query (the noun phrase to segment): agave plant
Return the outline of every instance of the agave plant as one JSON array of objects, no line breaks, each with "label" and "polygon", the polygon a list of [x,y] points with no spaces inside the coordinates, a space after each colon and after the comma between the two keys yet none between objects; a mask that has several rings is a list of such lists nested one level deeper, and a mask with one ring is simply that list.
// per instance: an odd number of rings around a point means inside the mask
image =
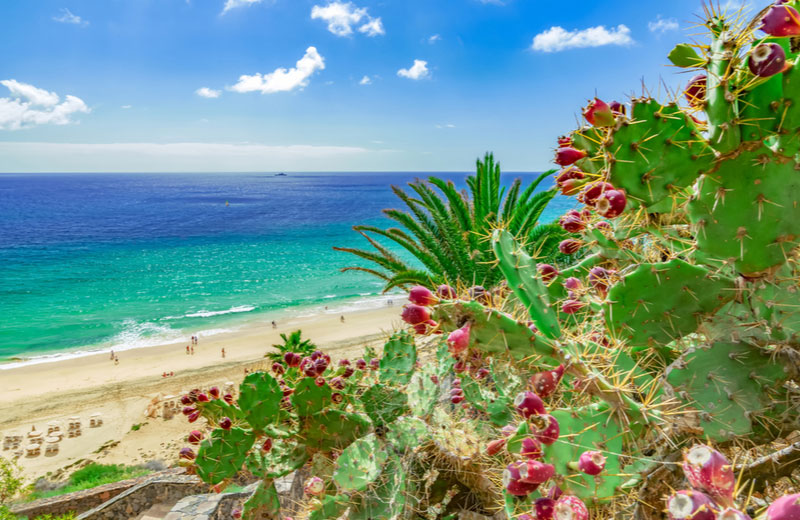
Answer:
[{"label": "agave plant", "polygon": [[[493,287],[504,278],[493,266],[494,256],[488,238],[493,229],[503,226],[526,244],[530,253],[548,262],[558,255],[557,245],[566,233],[556,224],[540,225],[538,221],[544,209],[557,192],[553,190],[535,192],[540,183],[554,171],[545,172],[524,188],[521,180],[517,179],[507,188],[500,185],[500,166],[488,152],[483,160],[477,159],[477,173],[466,178],[468,190],[458,191],[453,182],[434,177],[408,183],[413,195],[394,185],[392,190],[408,209],[385,209],[384,214],[400,226],[386,229],[368,225],[353,226],[373,247],[374,251],[355,248],[338,247],[333,249],[354,254],[373,263],[374,267],[352,266],[342,269],[362,271],[378,277],[387,282],[383,290],[417,284],[431,287],[443,283],[468,286],[477,285]],[[418,261],[415,267],[378,241],[377,236],[400,246]]]}]

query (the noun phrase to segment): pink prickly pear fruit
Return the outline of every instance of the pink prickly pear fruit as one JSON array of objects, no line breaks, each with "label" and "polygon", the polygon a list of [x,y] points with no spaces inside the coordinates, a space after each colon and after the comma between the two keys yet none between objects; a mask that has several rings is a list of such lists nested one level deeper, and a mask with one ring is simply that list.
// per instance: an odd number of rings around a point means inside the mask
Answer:
[{"label": "pink prickly pear fruit", "polygon": [[598,266],[591,268],[588,276],[589,282],[594,289],[600,290],[604,290],[608,288],[609,284],[609,272],[605,268]]},{"label": "pink prickly pear fruit", "polygon": [[201,414],[200,411],[196,411],[191,414],[187,418],[189,423],[192,423],[198,420]]},{"label": "pink prickly pear fruit", "polygon": [[423,306],[429,306],[435,304],[438,300],[434,294],[427,288],[422,286],[416,286],[411,288],[408,299],[411,303]]},{"label": "pink prickly pear fruit", "polygon": [[561,136],[557,139],[557,143],[559,147],[571,146],[572,144],[572,138],[569,136]]},{"label": "pink prickly pear fruit", "polygon": [[320,477],[312,476],[305,481],[304,486],[304,490],[305,494],[313,496],[317,496],[321,495],[324,491],[325,486],[324,482]]},{"label": "pink prickly pear fruit", "polygon": [[691,107],[701,107],[705,102],[707,80],[707,76],[704,74],[699,74],[692,77],[687,84],[684,90],[684,95]]},{"label": "pink prickly pear fruit", "polygon": [[599,181],[594,183],[587,185],[578,197],[579,201],[590,206],[594,206],[599,197],[605,193],[606,191],[615,190],[615,188],[612,184],[605,182]]},{"label": "pink prickly pear fruit", "polygon": [[231,405],[233,404],[234,400],[233,396],[229,393],[223,396],[223,399],[227,404]]},{"label": "pink prickly pear fruit", "polygon": [[503,438],[501,439],[497,439],[489,442],[486,447],[486,453],[491,456],[493,456],[501,452],[507,443],[507,439]]},{"label": "pink prickly pear fruit", "polygon": [[232,426],[232,420],[228,417],[224,417],[219,420],[219,426],[224,430],[230,430]]},{"label": "pink prickly pear fruit", "polygon": [[578,469],[582,472],[588,475],[593,476],[600,474],[604,470],[606,462],[606,457],[599,451],[590,450],[592,451],[586,451],[581,454],[578,461]]},{"label": "pink prickly pear fruit", "polygon": [[535,437],[525,437],[521,442],[519,454],[527,459],[537,460],[542,458],[543,453],[541,444]]},{"label": "pink prickly pear fruit", "polygon": [[411,325],[423,324],[431,319],[430,312],[427,308],[416,304],[408,304],[403,307],[401,315],[402,320]]},{"label": "pink prickly pear fruit", "polygon": [[374,359],[371,359],[369,365],[372,370],[376,370],[379,368],[380,364],[380,360],[376,358],[372,358]]},{"label": "pink prickly pear fruit", "polygon": [[194,460],[196,456],[195,452],[190,448],[186,447],[181,449],[179,453],[179,457],[182,459],[189,460]]},{"label": "pink prickly pear fruit", "polygon": [[192,430],[194,431],[191,431],[187,438],[187,442],[191,444],[198,444],[202,441],[204,437],[203,433],[197,430]]},{"label": "pink prickly pear fruit", "polygon": [[765,520],[795,520],[800,519],[800,493],[787,495],[776,500],[767,508]]},{"label": "pink prickly pear fruit", "polygon": [[732,507],[729,507],[717,513],[716,520],[752,520],[746,513]]},{"label": "pink prickly pear fruit", "polygon": [[571,255],[577,253],[583,245],[581,241],[572,239],[565,239],[559,243],[558,248],[560,252],[566,255]]},{"label": "pink prickly pear fruit", "polygon": [[211,387],[208,392],[210,397],[215,400],[220,398],[220,391],[218,387]]},{"label": "pink prickly pear fruit", "polygon": [[313,365],[315,374],[320,375],[325,372],[329,364],[324,358],[318,358]]},{"label": "pink prickly pear fruit", "polygon": [[196,408],[191,406],[187,406],[182,409],[182,414],[188,416],[198,411],[197,410]]},{"label": "pink prickly pear fruit", "polygon": [[457,298],[457,294],[455,290],[450,286],[446,284],[440,284],[437,289],[436,294],[439,298],[446,299],[453,299]]},{"label": "pink prickly pear fruit", "polygon": [[558,520],[588,520],[589,514],[587,507],[578,497],[571,495],[561,495],[556,501],[554,508],[554,517]]},{"label": "pink prickly pear fruit", "polygon": [[455,387],[460,387],[461,385],[461,379],[459,378],[455,378],[452,383],[452,386]]},{"label": "pink prickly pear fruit", "polygon": [[338,365],[338,366],[342,367],[346,367],[351,365],[351,362],[347,359],[346,358],[344,359],[339,360]]},{"label": "pink prickly pear fruit", "polygon": [[335,377],[330,380],[329,384],[332,388],[340,390],[344,388],[345,387],[345,383],[343,378],[341,377]]},{"label": "pink prickly pear fruit", "polygon": [[458,404],[465,400],[463,395],[451,395],[450,399],[453,404]]},{"label": "pink prickly pear fruit", "polygon": [[571,146],[565,146],[557,148],[556,152],[555,161],[559,166],[568,166],[573,164],[579,160],[584,158],[588,155],[585,151],[576,149]]},{"label": "pink prickly pear fruit", "polygon": [[489,375],[490,373],[488,369],[484,368],[481,368],[476,371],[475,376],[476,379],[481,380],[486,379]]},{"label": "pink prickly pear fruit", "polygon": [[527,468],[525,462],[520,461],[508,465],[503,474],[503,485],[509,494],[517,496],[525,496],[533,492],[538,488],[538,484],[531,484],[522,481],[522,472],[526,472]]},{"label": "pink prickly pear fruit", "polygon": [[529,425],[535,438],[544,445],[552,445],[558,438],[560,434],[560,428],[557,420],[553,416],[543,414],[529,417]]},{"label": "pink prickly pear fruit", "polygon": [[433,383],[438,385],[439,383],[439,379],[437,375],[432,375],[431,374],[430,379]]},{"label": "pink prickly pear fruit", "polygon": [[555,267],[549,264],[537,264],[537,270],[540,276],[544,282],[549,282],[558,276],[559,272]]},{"label": "pink prickly pear fruit", "polygon": [[457,387],[453,388],[449,392],[451,396],[456,395],[463,395],[463,391],[461,388]]},{"label": "pink prickly pear fruit", "polygon": [[800,35],[800,16],[797,10],[789,6],[775,3],[762,18],[760,29],[771,36],[781,37],[794,36]]},{"label": "pink prickly pear fruit", "polygon": [[316,350],[311,354],[310,358],[315,361],[323,356],[323,352],[320,350]]},{"label": "pink prickly pear fruit", "polygon": [[786,66],[786,58],[784,49],[778,44],[773,42],[771,43],[762,43],[758,45],[751,51],[748,63],[748,67],[751,73],[759,77],[770,77],[783,71]]},{"label": "pink prickly pear fruit", "polygon": [[331,394],[331,399],[334,404],[340,404],[344,399],[342,394],[340,393],[336,392]]},{"label": "pink prickly pear fruit", "polygon": [[574,299],[569,299],[562,304],[561,311],[566,314],[574,314],[584,308],[587,304],[578,300]]},{"label": "pink prickly pear fruit", "polygon": [[193,403],[193,402],[192,398],[188,395],[185,395],[181,397],[181,403],[184,405],[189,405]]},{"label": "pink prickly pear fruit", "polygon": [[470,332],[471,327],[468,321],[464,326],[450,333],[447,339],[448,349],[450,353],[457,356],[466,351],[469,346]]},{"label": "pink prickly pear fruit", "polygon": [[517,426],[516,426],[512,424],[508,424],[501,428],[501,434],[506,438],[511,436],[515,434],[517,430]]},{"label": "pink prickly pear fruit", "polygon": [[317,377],[316,377],[314,381],[316,386],[320,387],[324,387],[326,385],[326,381],[323,377],[319,376]]},{"label": "pink prickly pear fruit", "polygon": [[555,180],[556,184],[561,185],[567,181],[573,179],[580,180],[585,178],[585,173],[577,167],[572,165],[564,168],[556,175]]},{"label": "pink prickly pear fruit", "polygon": [[347,379],[351,377],[354,374],[355,370],[353,367],[349,366],[347,367],[346,367],[342,375],[343,378]]},{"label": "pink prickly pear fruit", "polygon": [[721,453],[705,445],[695,445],[688,452],[684,453],[683,462],[683,469],[687,479],[693,488],[704,492],[723,505],[733,506],[733,497],[736,481],[730,461]]},{"label": "pink prickly pear fruit", "polygon": [[367,366],[367,364],[365,360],[363,359],[358,359],[356,362],[356,368],[359,370],[365,370]]},{"label": "pink prickly pear fruit", "polygon": [[556,484],[553,484],[548,491],[546,495],[549,499],[557,500],[562,496],[563,492],[561,488]]},{"label": "pink prickly pear fruit", "polygon": [[298,367],[302,360],[301,356],[293,352],[286,352],[284,355],[284,360],[286,364],[290,367]]},{"label": "pink prickly pear fruit", "polygon": [[609,127],[614,125],[615,121],[614,115],[609,105],[603,101],[595,97],[584,109],[583,112],[584,118],[592,125],[598,127]]},{"label": "pink prickly pear fruit", "polygon": [[273,441],[271,438],[267,438],[263,443],[261,449],[263,453],[267,453],[270,452],[273,446]]},{"label": "pink prickly pear fruit", "polygon": [[581,282],[578,278],[572,277],[568,277],[564,282],[564,287],[568,290],[579,290],[582,286]]},{"label": "pink prickly pear fruit", "polygon": [[552,370],[542,371],[531,376],[529,380],[529,384],[539,396],[545,398],[550,396],[556,389],[565,371],[565,366],[562,364]]},{"label": "pink prickly pear fruit", "polygon": [[627,202],[627,198],[624,192],[619,190],[607,190],[595,201],[595,208],[600,215],[606,218],[614,218],[623,213]]},{"label": "pink prickly pear fruit", "polygon": [[272,370],[274,374],[279,375],[280,375],[284,374],[285,370],[283,364],[276,362],[274,362],[271,367]]},{"label": "pink prickly pear fruit", "polygon": [[210,402],[210,399],[207,394],[203,393],[199,393],[201,394],[198,394],[197,399],[198,402]]},{"label": "pink prickly pear fruit", "polygon": [[568,214],[563,216],[559,219],[559,225],[566,231],[572,233],[577,233],[581,231],[585,228],[585,224],[579,215]]},{"label": "pink prickly pear fruit", "polygon": [[531,484],[541,484],[552,478],[555,474],[555,466],[533,459],[526,460],[526,470],[525,474],[521,479],[523,482]]},{"label": "pink prickly pear fruit", "polygon": [[453,368],[454,372],[458,373],[462,373],[466,371],[467,367],[467,363],[463,361],[459,361],[454,364]]},{"label": "pink prickly pear fruit", "polygon": [[237,519],[241,519],[243,514],[241,509],[234,509],[231,513],[232,518]]},{"label": "pink prickly pear fruit", "polygon": [[567,196],[571,196],[576,194],[580,192],[580,191],[586,183],[586,181],[577,179],[569,179],[558,185],[560,190],[563,195]]},{"label": "pink prickly pear fruit", "polygon": [[534,516],[536,520],[554,520],[556,500],[548,497],[542,497],[534,500]]},{"label": "pink prickly pear fruit", "polygon": [[617,101],[612,101],[609,105],[611,112],[615,115],[626,115],[626,108],[624,104]]},{"label": "pink prickly pear fruit", "polygon": [[546,414],[546,408],[541,398],[533,392],[529,391],[525,391],[517,395],[514,402],[515,410],[527,419],[533,415],[539,415]]},{"label": "pink prickly pear fruit", "polygon": [[667,512],[670,520],[714,520],[717,512],[717,508],[712,499],[700,491],[681,490],[669,497],[667,501]]},{"label": "pink prickly pear fruit", "polygon": [[428,333],[428,326],[425,322],[420,324],[414,325],[412,326],[416,335],[424,335]]}]

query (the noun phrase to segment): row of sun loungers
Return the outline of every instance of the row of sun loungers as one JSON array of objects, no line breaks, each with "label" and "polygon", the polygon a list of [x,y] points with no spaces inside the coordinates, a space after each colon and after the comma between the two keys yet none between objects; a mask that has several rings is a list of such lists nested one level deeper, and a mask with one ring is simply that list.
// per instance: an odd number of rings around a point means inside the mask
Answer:
[{"label": "row of sun loungers", "polygon": [[[61,421],[53,421],[47,424],[47,431],[37,431],[34,426],[27,434],[23,435],[16,432],[8,432],[3,436],[2,451],[11,451],[14,457],[38,457],[44,452],[45,456],[53,456],[59,453],[59,444],[64,437],[75,438],[82,436],[82,420],[78,417],[71,417],[67,419],[65,426]],[[101,413],[95,413],[89,417],[89,428],[97,428],[103,425],[103,419]],[[23,448],[23,441],[27,442]]]}]

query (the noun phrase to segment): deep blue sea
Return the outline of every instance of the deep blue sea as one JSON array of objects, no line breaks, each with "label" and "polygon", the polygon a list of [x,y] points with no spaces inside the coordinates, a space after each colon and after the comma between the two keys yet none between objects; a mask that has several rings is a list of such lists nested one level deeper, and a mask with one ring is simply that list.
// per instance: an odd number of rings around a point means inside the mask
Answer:
[{"label": "deep blue sea", "polygon": [[[0,174],[0,359],[28,358],[67,351],[124,348],[167,343],[197,333],[208,335],[224,331],[253,318],[269,320],[288,314],[299,314],[328,306],[333,309],[375,305],[382,287],[380,281],[360,272],[340,273],[341,268],[358,262],[352,255],[333,251],[332,246],[368,246],[351,228],[355,223],[388,224],[380,210],[402,204],[391,192],[390,185],[403,185],[423,174],[411,173],[292,173],[284,177],[266,174]],[[548,221],[562,212],[566,201],[555,200],[546,215]],[[516,178],[533,179],[535,174],[505,174],[504,183]],[[436,174],[462,184],[466,174]]]}]

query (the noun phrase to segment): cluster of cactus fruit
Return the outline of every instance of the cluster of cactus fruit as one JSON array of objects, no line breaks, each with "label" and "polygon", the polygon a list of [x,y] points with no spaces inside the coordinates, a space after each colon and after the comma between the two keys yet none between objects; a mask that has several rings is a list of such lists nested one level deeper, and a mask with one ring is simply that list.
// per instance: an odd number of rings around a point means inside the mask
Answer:
[{"label": "cluster of cactus fruit", "polygon": [[[335,364],[321,351],[305,357],[289,352],[270,371],[247,375],[236,396],[194,393],[184,397],[190,422],[202,418],[212,431],[193,431],[181,456],[208,484],[222,487],[244,468],[261,480],[241,515],[251,518],[447,519],[463,510],[534,520],[586,520],[590,515],[685,520],[744,520],[760,509],[767,520],[800,519],[800,494],[751,503],[752,487],[724,455],[744,443],[763,452],[800,427],[800,272],[797,248],[800,237],[800,19],[795,1],[779,1],[749,20],[707,11],[710,45],[679,45],[669,56],[675,66],[699,70],[679,98],[664,104],[644,96],[625,104],[594,99],[583,111],[586,125],[559,139],[555,160],[562,168],[554,182],[577,204],[558,221],[571,236],[558,246],[563,254],[583,254],[570,268],[536,263],[510,233],[499,228],[489,237],[506,284],[493,288],[413,287],[401,316],[410,329],[391,336],[379,357]],[[273,481],[302,468],[306,473],[304,508],[282,513]],[[653,476],[675,464],[683,448],[685,477],[692,489],[675,493],[653,484]]]}]

